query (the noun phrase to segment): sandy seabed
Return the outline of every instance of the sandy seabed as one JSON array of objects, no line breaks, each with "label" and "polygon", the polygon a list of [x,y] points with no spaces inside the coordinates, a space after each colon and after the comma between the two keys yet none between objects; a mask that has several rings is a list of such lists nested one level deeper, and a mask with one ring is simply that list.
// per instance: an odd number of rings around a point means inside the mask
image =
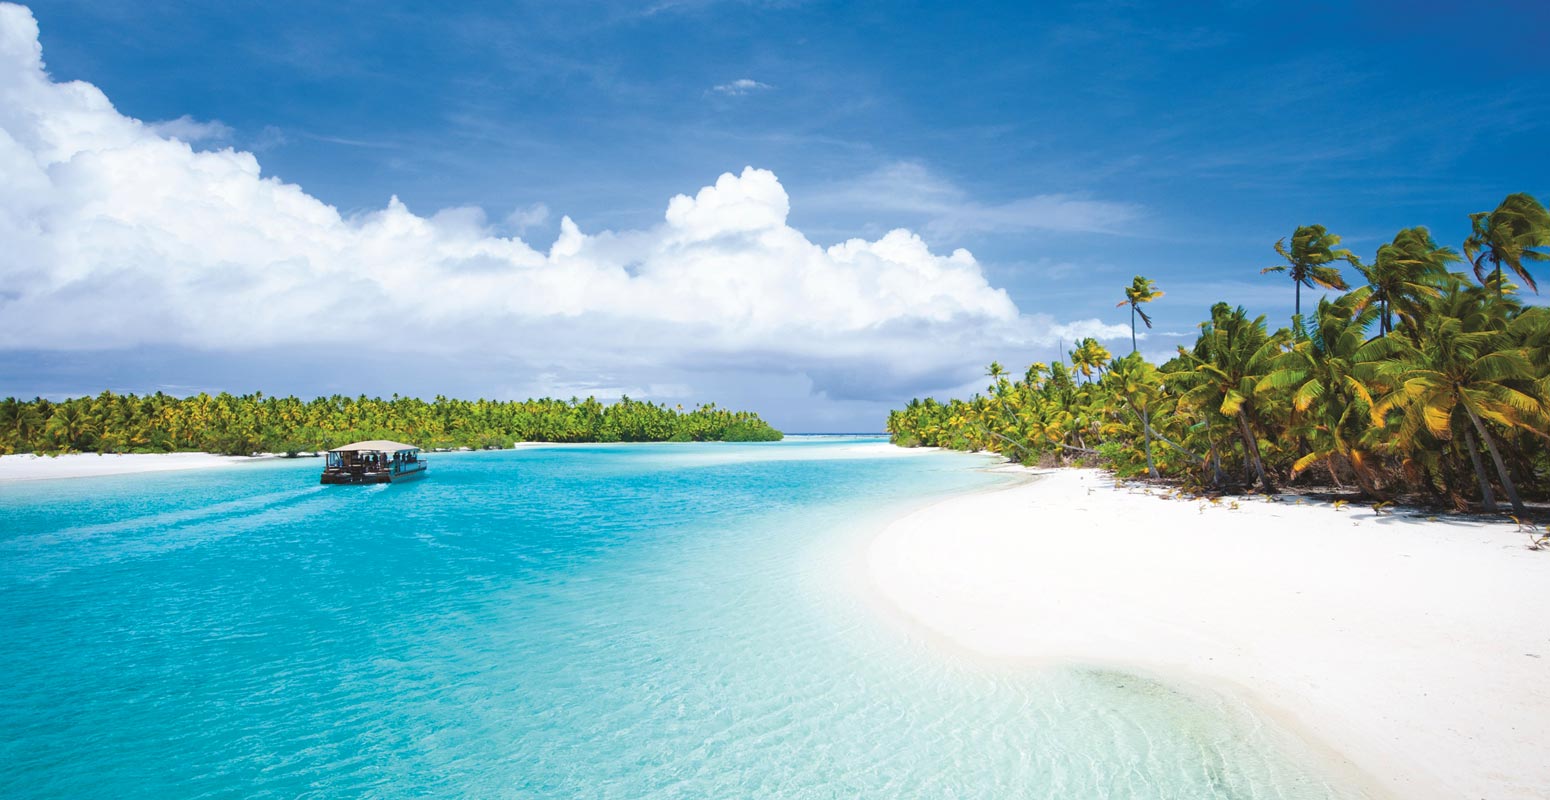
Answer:
[{"label": "sandy seabed", "polygon": [[957,496],[894,521],[867,550],[867,569],[879,593],[915,622],[969,650],[1000,658],[1124,667],[1195,681],[1224,682],[1344,761],[1380,790],[1398,798],[1550,798],[1550,551],[1533,551],[1515,525],[1405,512],[1378,514],[1369,506],[1335,506],[1292,498],[1165,499],[1170,490],[1117,483],[1097,470],[1058,470],[1004,490]]}]

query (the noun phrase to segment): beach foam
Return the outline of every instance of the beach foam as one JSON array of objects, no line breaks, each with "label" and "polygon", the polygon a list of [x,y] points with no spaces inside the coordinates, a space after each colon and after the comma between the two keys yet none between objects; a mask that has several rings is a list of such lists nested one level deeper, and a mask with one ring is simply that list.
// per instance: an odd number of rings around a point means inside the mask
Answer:
[{"label": "beach foam", "polygon": [[1251,692],[1268,711],[1338,752],[1397,797],[1543,798],[1550,794],[1550,762],[1543,757],[1550,721],[1550,554],[1530,551],[1512,525],[1375,513],[1371,509],[1242,498],[1214,503],[1147,496],[1165,490],[1115,487],[1114,480],[1094,470],[1068,470],[1007,490],[955,497],[894,522],[872,544],[866,557],[870,574],[882,594],[920,624],[974,651],[998,657],[1115,666],[1229,683]]}]

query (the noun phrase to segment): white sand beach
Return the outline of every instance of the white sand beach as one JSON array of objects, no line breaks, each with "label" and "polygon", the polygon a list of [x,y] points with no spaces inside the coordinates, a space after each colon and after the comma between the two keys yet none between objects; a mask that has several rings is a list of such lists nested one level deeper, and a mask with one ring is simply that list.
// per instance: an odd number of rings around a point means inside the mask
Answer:
[{"label": "white sand beach", "polygon": [[56,456],[41,456],[30,454],[21,454],[0,456],[0,483],[37,480],[86,477],[213,468],[253,462],[255,457],[226,456],[191,452],[187,453],[117,454],[75,453]]},{"label": "white sand beach", "polygon": [[1377,515],[1372,508],[1249,498],[1212,503],[1158,497],[1166,490],[1116,486],[1113,478],[1094,470],[1059,470],[1005,490],[955,497],[895,521],[869,546],[867,568],[880,593],[916,622],[964,647],[997,658],[1118,666],[1183,680],[1225,684],[1317,744],[1333,750],[1382,790],[1397,798],[1550,798],[1550,552],[1532,551],[1514,525],[1405,513]]}]

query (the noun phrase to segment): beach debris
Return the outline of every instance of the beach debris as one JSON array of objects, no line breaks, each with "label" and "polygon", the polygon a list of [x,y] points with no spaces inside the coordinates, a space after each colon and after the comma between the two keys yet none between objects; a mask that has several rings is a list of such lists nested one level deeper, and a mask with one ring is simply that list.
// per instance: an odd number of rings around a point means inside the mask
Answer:
[{"label": "beach debris", "polygon": [[1348,500],[1338,499],[1333,501],[1333,506],[1334,510],[1339,511],[1349,504]]},{"label": "beach debris", "polygon": [[1508,515],[1517,525],[1517,532],[1528,534],[1530,539],[1529,549],[1538,550],[1550,547],[1550,532],[1543,531],[1534,523],[1530,520],[1520,518],[1514,515]]},{"label": "beach debris", "polygon": [[1229,508],[1232,510],[1239,510],[1240,506],[1239,502],[1235,500],[1230,503]]},{"label": "beach debris", "polygon": [[1392,501],[1381,501],[1373,505],[1372,508],[1376,515],[1381,515],[1385,513],[1385,511],[1396,504]]}]

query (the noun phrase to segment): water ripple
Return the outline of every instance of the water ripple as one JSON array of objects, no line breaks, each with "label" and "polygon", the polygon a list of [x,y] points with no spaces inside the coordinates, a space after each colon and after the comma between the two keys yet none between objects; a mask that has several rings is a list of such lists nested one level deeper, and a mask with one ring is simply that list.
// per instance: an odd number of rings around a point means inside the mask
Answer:
[{"label": "water ripple", "polygon": [[0,502],[9,524],[0,535],[0,673],[8,677],[0,696],[0,797],[594,797],[1269,798],[1293,800],[1360,796],[1330,782],[1294,739],[1228,698],[1198,697],[1139,677],[1103,671],[997,669],[928,648],[880,621],[845,581],[846,535],[854,520],[947,489],[985,485],[974,460],[949,454],[880,459],[841,440],[778,445],[529,450],[434,459],[428,480],[374,490],[311,486],[312,470],[292,467],[74,484],[82,495],[63,505],[58,486],[7,494]]}]

